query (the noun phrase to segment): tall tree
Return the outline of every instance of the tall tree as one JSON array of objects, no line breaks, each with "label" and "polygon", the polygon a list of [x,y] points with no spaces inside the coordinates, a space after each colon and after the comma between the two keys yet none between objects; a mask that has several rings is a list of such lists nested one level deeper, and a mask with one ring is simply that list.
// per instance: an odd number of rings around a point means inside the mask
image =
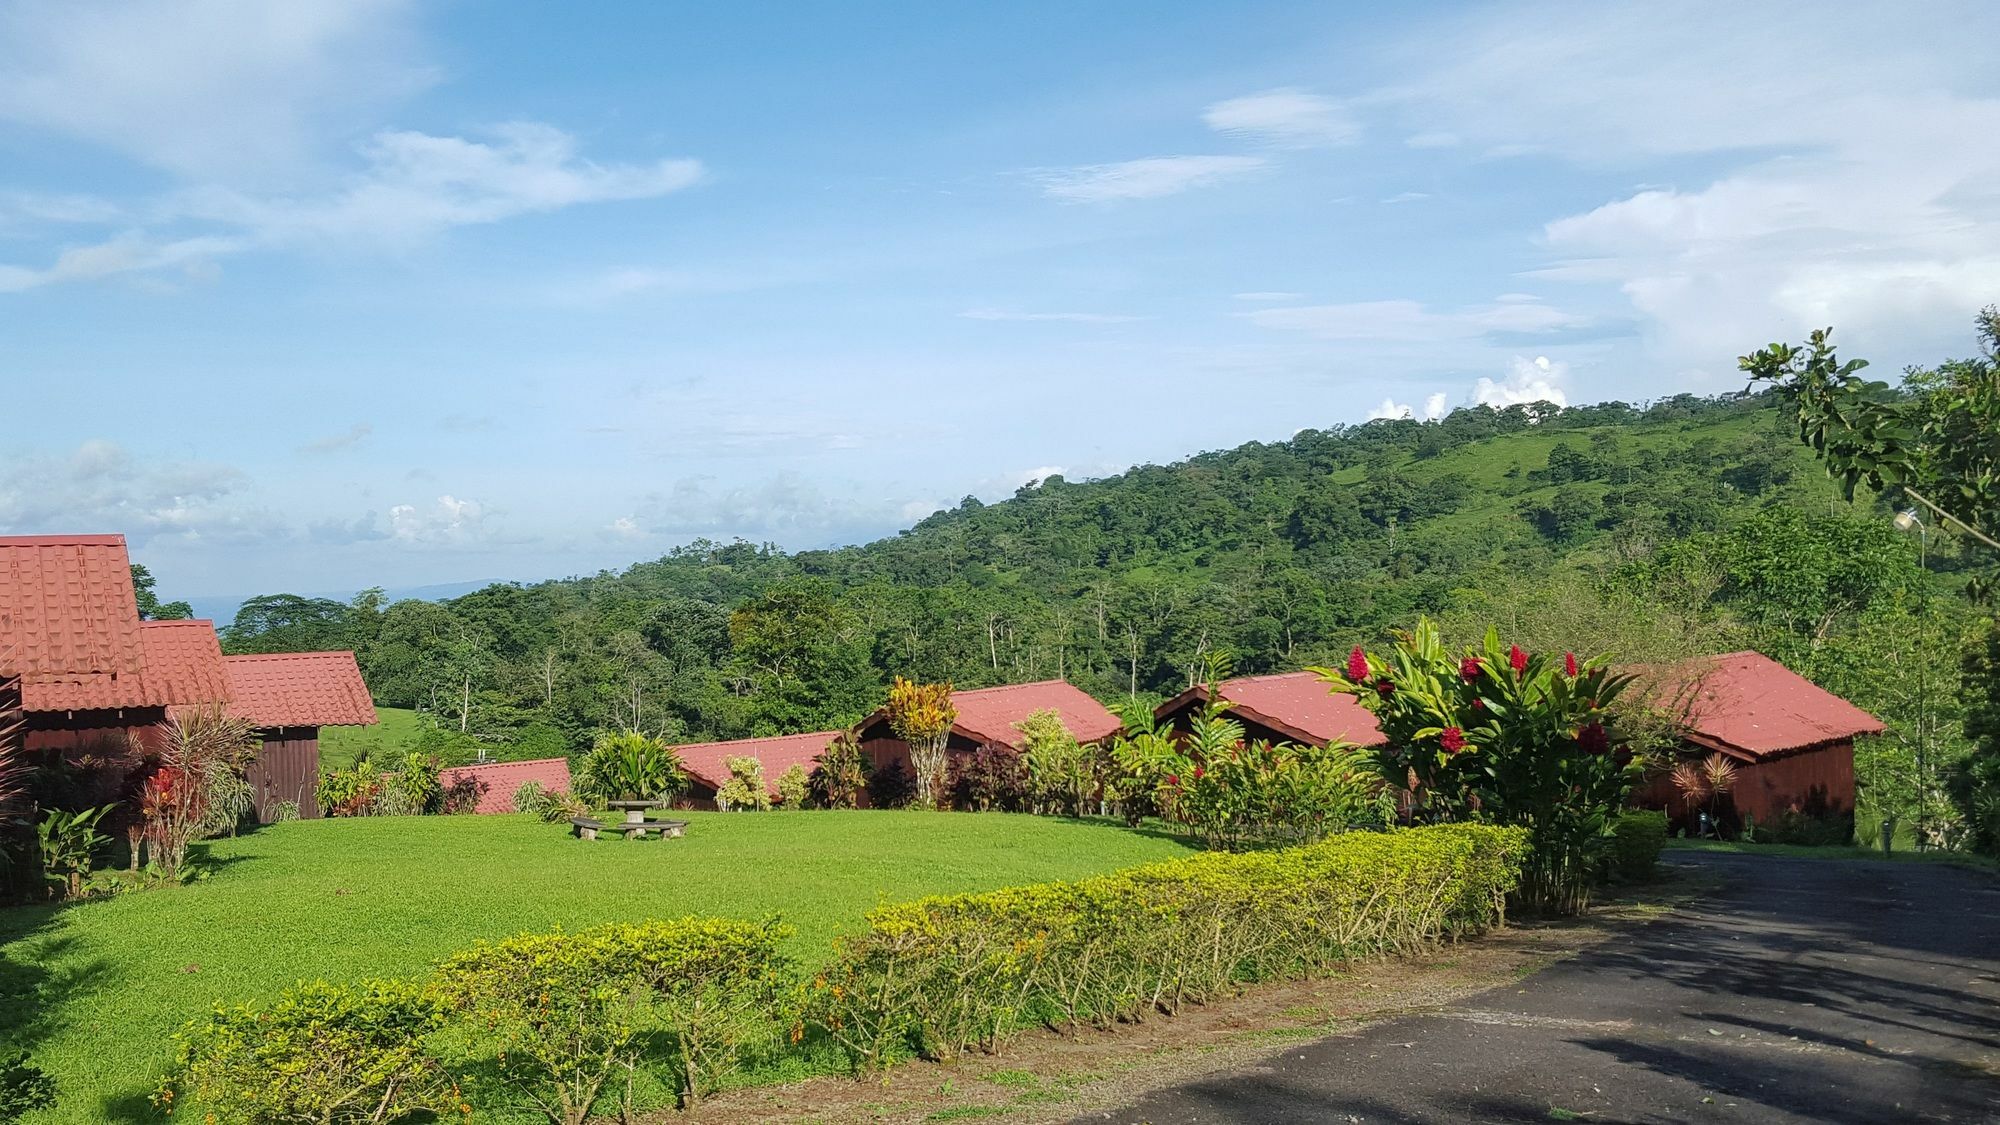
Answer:
[{"label": "tall tree", "polygon": [[144,565],[135,563],[129,566],[140,618],[144,620],[183,620],[192,618],[193,612],[189,603],[184,600],[162,603],[156,593],[156,579]]}]

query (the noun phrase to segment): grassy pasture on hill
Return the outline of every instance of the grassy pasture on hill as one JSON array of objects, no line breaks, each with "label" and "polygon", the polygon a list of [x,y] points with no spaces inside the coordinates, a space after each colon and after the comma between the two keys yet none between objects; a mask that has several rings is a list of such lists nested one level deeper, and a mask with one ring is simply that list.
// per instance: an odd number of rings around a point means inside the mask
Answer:
[{"label": "grassy pasture on hill", "polygon": [[698,913],[752,919],[776,913],[798,929],[790,950],[807,963],[827,956],[830,939],[879,902],[1089,875],[1186,853],[1176,841],[1114,825],[1021,815],[899,812],[812,812],[755,814],[690,814],[689,836],[673,842],[578,841],[524,816],[392,818],[295,822],[204,845],[216,873],[204,883],[87,902],[67,909],[28,907],[0,910],[0,1042],[18,1038],[61,1083],[61,1106],[35,1121],[94,1122],[147,1119],[146,1097],[171,1057],[170,1034],[213,1003],[267,997],[301,979],[415,975],[473,941],[532,930]]},{"label": "grassy pasture on hill", "polygon": [[327,727],[320,730],[321,768],[328,771],[351,767],[365,749],[379,765],[386,768],[413,749],[423,729],[421,716],[415,710],[377,705],[379,724],[371,727]]}]

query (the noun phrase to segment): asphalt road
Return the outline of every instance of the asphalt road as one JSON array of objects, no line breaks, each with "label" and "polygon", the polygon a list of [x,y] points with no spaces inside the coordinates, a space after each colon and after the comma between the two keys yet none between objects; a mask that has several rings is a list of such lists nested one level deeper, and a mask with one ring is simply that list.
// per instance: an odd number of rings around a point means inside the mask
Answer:
[{"label": "asphalt road", "polygon": [[1785,1123],[2000,1122],[2000,878],[1951,866],[1670,852],[1671,861],[1722,875],[1721,892],[1522,980],[1432,1013],[1391,1020],[1354,1033],[1294,1047],[1247,1070],[1158,1091],[1123,1111],[1079,1120],[1173,1125],[1199,1123],[1552,1121]]}]

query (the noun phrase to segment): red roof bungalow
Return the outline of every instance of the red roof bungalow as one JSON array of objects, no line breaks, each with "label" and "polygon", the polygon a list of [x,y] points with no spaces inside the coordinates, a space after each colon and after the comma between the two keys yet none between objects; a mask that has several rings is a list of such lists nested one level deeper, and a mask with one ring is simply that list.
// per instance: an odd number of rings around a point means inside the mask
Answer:
[{"label": "red roof bungalow", "polygon": [[[1692,759],[1718,752],[1736,764],[1734,787],[1717,809],[1725,826],[1738,826],[1746,815],[1767,826],[1788,813],[1851,822],[1855,800],[1854,739],[1886,730],[1874,716],[1821,688],[1762,653],[1742,651],[1709,658],[1657,675],[1648,690],[1656,704],[1676,714],[1683,727],[1683,757]],[[1632,798],[1634,806],[1665,809],[1678,827],[1688,827],[1696,818],[1666,774],[1650,778]]]},{"label": "red roof bungalow", "polygon": [[1364,746],[1379,746],[1386,742],[1373,717],[1354,696],[1335,693],[1312,671],[1236,678],[1216,685],[1213,696],[1208,685],[1196,685],[1160,704],[1155,710],[1155,720],[1177,732],[1186,732],[1194,715],[1218,695],[1231,717],[1245,726],[1246,740],[1323,745],[1336,739]]},{"label": "red roof bungalow", "polygon": [[[1057,712],[1072,735],[1086,744],[1105,740],[1122,730],[1122,721],[1096,699],[1064,680],[1049,681],[956,691],[951,696],[958,715],[947,741],[947,753],[973,753],[983,746],[1002,746],[1018,751],[1024,748],[1015,726],[1037,711],[1051,710]],[[885,710],[877,710],[854,728],[872,768],[882,769],[897,761],[907,770],[910,765],[908,746],[891,732]]]},{"label": "red roof bungalow", "polygon": [[673,748],[690,780],[690,789],[681,800],[691,808],[714,809],[716,791],[730,777],[726,759],[734,757],[752,757],[762,764],[766,790],[774,799],[778,794],[776,779],[794,765],[802,766],[809,775],[814,767],[814,761],[842,731],[821,731],[811,733],[681,745]]},{"label": "red roof bungalow", "polygon": [[476,787],[478,795],[473,811],[480,814],[515,812],[514,795],[525,784],[531,781],[539,783],[546,792],[568,792],[572,783],[567,758],[554,758],[509,762],[482,763],[440,770],[440,781],[448,789],[462,780],[470,779]]},{"label": "red roof bungalow", "polygon": [[320,765],[318,739],[321,726],[371,726],[379,720],[352,651],[327,652],[236,655],[221,658],[229,685],[227,714],[255,724],[264,743],[257,760],[247,772],[260,821],[270,822],[283,802],[295,803],[301,818],[318,817],[316,791]]},{"label": "red roof bungalow", "polygon": [[[317,726],[375,722],[373,708],[351,653],[224,659],[211,621],[142,621],[139,617],[125,542],[119,535],[0,537],[0,686],[12,679],[20,694],[28,750],[73,755],[113,742],[147,752],[157,749],[161,724],[177,709],[221,706],[266,728],[266,751],[274,764],[285,756],[283,746],[273,749],[273,733],[306,743],[310,762],[295,767],[317,780]],[[317,815],[310,780],[279,793],[258,787],[258,814],[268,820],[280,799],[298,799],[302,815]],[[288,673],[273,677],[257,670],[277,661]]]}]

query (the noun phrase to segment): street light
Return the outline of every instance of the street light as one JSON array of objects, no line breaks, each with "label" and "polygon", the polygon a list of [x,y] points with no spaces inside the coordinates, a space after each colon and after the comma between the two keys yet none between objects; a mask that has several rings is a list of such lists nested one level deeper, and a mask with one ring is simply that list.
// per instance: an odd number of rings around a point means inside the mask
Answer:
[{"label": "street light", "polygon": [[[1930,736],[1927,655],[1920,650],[1916,654],[1918,667],[1918,738],[1917,742],[1918,804],[1916,815],[1917,846],[1921,851],[1927,847],[1928,793],[1928,751]],[[1927,576],[1927,526],[1913,506],[1897,512],[1893,519],[1894,526],[1901,532],[1917,531],[1920,545],[1920,572],[1918,580],[1919,648],[1924,648],[1926,641],[1925,632],[1928,622],[1929,595]]]}]

